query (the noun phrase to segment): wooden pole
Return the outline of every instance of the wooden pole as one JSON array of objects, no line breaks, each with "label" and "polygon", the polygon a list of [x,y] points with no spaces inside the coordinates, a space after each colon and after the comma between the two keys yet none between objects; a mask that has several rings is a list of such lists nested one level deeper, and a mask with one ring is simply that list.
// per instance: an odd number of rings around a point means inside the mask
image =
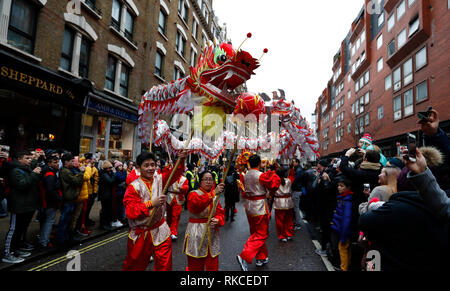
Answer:
[{"label": "wooden pole", "polygon": [[[180,157],[172,169],[171,173],[165,185],[161,195],[163,196],[167,193],[169,186],[173,183],[171,183],[176,171],[176,170],[180,164],[182,159]],[[184,149],[185,151],[188,147],[194,133],[194,130],[192,130],[190,136],[186,142],[185,145]],[[154,210],[150,217],[149,224],[150,224],[156,211]]]}]

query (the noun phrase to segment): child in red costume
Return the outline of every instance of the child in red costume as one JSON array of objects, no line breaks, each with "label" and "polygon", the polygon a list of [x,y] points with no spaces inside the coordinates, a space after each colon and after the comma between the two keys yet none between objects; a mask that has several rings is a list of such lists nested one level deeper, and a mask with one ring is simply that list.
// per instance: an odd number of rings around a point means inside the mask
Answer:
[{"label": "child in red costume", "polygon": [[[224,217],[225,213],[223,209],[219,203],[212,219],[210,225],[206,225],[209,215],[212,210],[215,195],[224,192],[224,184],[219,184],[215,189],[213,176],[211,172],[207,171],[200,174],[200,189],[189,193],[188,198],[189,223],[186,230],[183,252],[187,255],[188,263],[187,271],[218,271],[218,257],[220,253],[220,239],[218,227],[224,225],[225,221]],[[200,246],[205,229],[207,231],[201,249]]]},{"label": "child in red costume", "polygon": [[[166,202],[167,197],[163,195],[162,190],[167,182],[171,172],[169,169],[164,169],[160,175],[156,171],[156,157],[151,153],[145,153],[138,156],[137,161],[141,176],[129,185],[124,196],[124,203],[126,215],[128,219],[130,227],[129,238],[127,247],[128,251],[123,267],[123,271],[144,271],[147,267],[150,261],[150,256],[154,253],[155,261],[154,271],[172,271],[172,242],[170,238],[170,229],[164,218]],[[180,166],[176,170],[173,180],[174,182],[184,173],[184,160],[186,156],[186,151],[182,151],[178,156],[182,160]]]},{"label": "child in red costume", "polygon": [[171,231],[171,239],[177,239],[179,222],[182,209],[182,205],[183,205],[185,201],[185,197],[189,189],[188,180],[184,176],[180,176],[178,180],[170,186],[168,190],[167,201],[167,214],[166,216],[167,222]]}]

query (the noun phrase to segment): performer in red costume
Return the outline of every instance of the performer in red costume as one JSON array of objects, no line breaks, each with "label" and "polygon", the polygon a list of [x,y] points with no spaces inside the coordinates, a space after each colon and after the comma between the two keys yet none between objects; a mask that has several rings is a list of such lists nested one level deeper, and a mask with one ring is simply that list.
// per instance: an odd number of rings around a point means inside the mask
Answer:
[{"label": "performer in red costume", "polygon": [[[172,242],[170,238],[170,229],[164,218],[166,202],[167,197],[162,194],[163,189],[169,178],[171,171],[165,168],[160,175],[156,171],[156,158],[154,154],[150,153],[144,153],[139,155],[136,162],[141,174],[139,178],[132,182],[128,187],[124,196],[124,203],[126,215],[128,219],[130,227],[129,238],[127,247],[128,253],[123,266],[123,271],[144,271],[147,267],[150,261],[150,255],[154,253],[155,261],[154,271],[172,271]],[[187,155],[186,151],[182,151],[179,155],[181,162],[180,166],[175,170],[174,181],[177,181],[184,171],[184,160]]]},{"label": "performer in red costume", "polygon": [[[224,210],[219,203],[212,219],[210,225],[206,225],[209,215],[212,210],[215,195],[224,192],[224,183],[219,184],[214,190],[214,180],[211,172],[205,171],[199,175],[200,183],[200,189],[189,193],[188,198],[187,205],[189,213],[189,223],[186,230],[183,252],[187,255],[188,264],[187,271],[218,271],[219,262],[218,257],[220,253],[220,239],[218,227],[225,225]],[[200,250],[200,246],[205,228],[207,232]]]},{"label": "performer in red costume", "polygon": [[167,214],[166,216],[167,222],[171,231],[171,237],[173,240],[177,239],[179,222],[182,209],[182,205],[184,204],[186,195],[189,190],[189,186],[188,181],[184,176],[180,176],[178,180],[170,186],[168,190],[167,201]]},{"label": "performer in red costume", "polygon": [[244,175],[245,199],[245,208],[250,228],[250,236],[246,243],[243,251],[237,257],[239,263],[243,271],[248,271],[247,264],[251,264],[254,258],[256,258],[256,266],[260,267],[269,262],[268,253],[265,243],[268,237],[268,232],[269,214],[266,196],[267,191],[272,192],[276,191],[280,187],[281,179],[276,175],[274,171],[263,173],[259,171],[261,163],[261,159],[258,155],[254,155],[249,158],[250,170]]},{"label": "performer in red costume", "polygon": [[277,233],[279,240],[283,242],[286,242],[292,238],[294,234],[293,211],[294,205],[292,198],[291,180],[285,177],[286,176],[286,172],[282,167],[278,167],[276,174],[281,178],[281,184],[279,188],[274,195],[274,202],[273,207],[275,210],[275,217]]}]

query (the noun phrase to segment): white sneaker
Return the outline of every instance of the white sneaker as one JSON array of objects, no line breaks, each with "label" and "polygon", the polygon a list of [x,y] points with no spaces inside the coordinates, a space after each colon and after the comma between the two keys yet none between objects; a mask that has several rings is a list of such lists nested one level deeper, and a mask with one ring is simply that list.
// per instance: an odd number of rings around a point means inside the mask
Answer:
[{"label": "white sneaker", "polygon": [[20,258],[25,258],[31,256],[31,253],[29,252],[18,250],[14,252],[14,256],[15,255]]},{"label": "white sneaker", "polygon": [[269,262],[269,258],[267,257],[266,259],[262,260],[256,260],[256,264],[254,264],[258,267],[261,267]]},{"label": "white sneaker", "polygon": [[17,257],[12,254],[8,255],[10,256],[6,256],[2,258],[2,262],[7,263],[14,264],[21,263],[26,259],[18,257]]},{"label": "white sneaker", "polygon": [[238,263],[239,263],[242,270],[243,271],[248,271],[248,269],[247,262],[243,259],[239,256],[241,255],[237,255],[237,257]]},{"label": "white sneaker", "polygon": [[116,227],[121,227],[124,225],[118,220],[116,220],[115,223]]},{"label": "white sneaker", "polygon": [[111,222],[111,227],[116,228],[118,227],[116,222]]}]

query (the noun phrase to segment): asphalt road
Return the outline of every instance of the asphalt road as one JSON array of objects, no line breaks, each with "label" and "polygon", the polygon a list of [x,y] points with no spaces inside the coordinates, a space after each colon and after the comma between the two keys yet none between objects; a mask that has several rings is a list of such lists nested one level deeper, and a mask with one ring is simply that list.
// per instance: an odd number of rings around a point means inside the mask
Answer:
[{"label": "asphalt road", "polygon": [[[128,229],[121,229],[73,248],[73,250],[78,252],[79,256],[75,257],[68,257],[68,253],[60,253],[19,266],[12,270],[29,271],[64,271],[69,270],[92,271],[120,271],[126,254],[126,249]],[[313,242],[314,234],[308,225],[304,225],[301,230],[296,231],[294,239],[286,243],[277,240],[274,217],[272,217],[269,226],[269,237],[267,241],[270,262],[265,266],[258,268],[255,264],[249,265],[249,271],[328,271],[324,261],[314,252],[315,246]],[[241,271],[235,256],[241,252],[249,235],[249,228],[242,202],[236,205],[238,210],[233,223],[227,222],[221,229],[221,242],[222,252],[219,258],[219,271]],[[179,239],[173,242],[173,271],[184,271],[187,263],[186,257],[182,252],[183,241],[188,219],[187,211],[183,210],[179,227]],[[151,262],[146,270],[154,270]]]}]

